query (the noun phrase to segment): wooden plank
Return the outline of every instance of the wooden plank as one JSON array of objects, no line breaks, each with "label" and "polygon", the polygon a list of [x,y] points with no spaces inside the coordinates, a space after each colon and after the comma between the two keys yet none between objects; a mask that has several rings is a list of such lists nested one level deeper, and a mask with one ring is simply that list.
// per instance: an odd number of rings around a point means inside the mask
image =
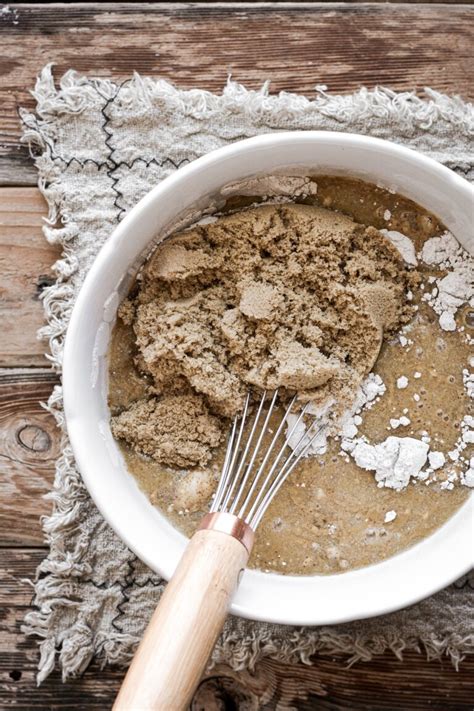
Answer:
[{"label": "wooden plank", "polygon": [[39,403],[46,401],[58,379],[52,372],[34,369],[24,371],[0,370],[0,546],[40,546],[44,544],[39,518],[50,511],[50,503],[41,498],[50,490],[54,476],[54,462],[59,452],[59,433],[53,417]]},{"label": "wooden plank", "polygon": [[42,232],[43,218],[46,213],[46,205],[39,191],[34,188],[0,188],[0,271],[2,278],[0,289],[0,321],[2,325],[2,336],[0,340],[0,367],[45,366],[49,363],[44,355],[48,347],[36,337],[37,329],[44,324],[43,307],[39,297],[43,288],[54,280],[50,266],[58,258],[60,253],[58,248],[47,243]]},{"label": "wooden plank", "polygon": [[[234,672],[224,665],[214,669],[198,689],[191,708],[195,710],[220,711],[224,709],[260,709],[264,711],[288,709],[334,711],[424,711],[428,708],[444,711],[471,711],[474,691],[474,656],[467,657],[457,673],[448,660],[428,662],[422,654],[407,653],[403,663],[390,654],[385,654],[370,662],[359,663],[349,669],[341,657],[318,657],[312,667],[304,665],[283,665],[268,659],[257,666],[255,672]],[[31,603],[31,588],[24,579],[34,577],[35,570],[42,557],[42,550],[4,550],[0,551],[0,564],[4,573],[0,578],[0,632],[2,639],[0,658],[0,689],[1,707],[41,711],[54,710],[97,711],[110,708],[123,676],[123,670],[108,668],[101,670],[96,663],[80,678],[63,685],[56,671],[39,689],[34,685],[37,656],[36,640],[26,639],[20,629],[23,618]]]},{"label": "wooden plank", "polygon": [[36,186],[38,179],[38,174],[35,166],[25,146],[12,146],[8,155],[0,155],[0,186],[8,187],[13,186]]},{"label": "wooden plank", "polygon": [[129,3],[12,4],[0,21],[2,56],[0,60],[0,155],[3,159],[3,174],[9,184],[34,180],[34,175],[26,168],[26,148],[18,149],[20,130],[17,112],[18,106],[35,106],[30,91],[40,68],[47,62],[54,62],[56,77],[72,67],[82,73],[120,79],[130,76],[132,69],[147,75],[163,77],[182,87],[200,87],[214,91],[222,90],[230,71],[236,80],[256,89],[266,77],[272,80],[272,91],[287,90],[313,95],[315,84],[323,82],[334,92],[354,91],[362,84],[371,87],[382,83],[398,90],[419,89],[429,85],[438,90],[473,98],[473,69],[474,7],[465,5],[408,4],[351,4],[318,2],[301,4]]}]

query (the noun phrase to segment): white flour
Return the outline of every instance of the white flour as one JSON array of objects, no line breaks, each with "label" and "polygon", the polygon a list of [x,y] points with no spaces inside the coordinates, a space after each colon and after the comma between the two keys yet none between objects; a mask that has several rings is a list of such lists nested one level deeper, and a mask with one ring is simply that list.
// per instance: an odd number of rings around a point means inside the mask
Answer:
[{"label": "white flour", "polygon": [[460,423],[460,435],[457,440],[453,449],[447,453],[449,459],[453,462],[458,462],[463,465],[471,466],[470,462],[464,455],[465,450],[470,444],[474,443],[474,419],[472,416],[466,415]]},{"label": "white flour", "polygon": [[381,229],[380,232],[386,236],[399,252],[406,263],[412,266],[417,266],[418,262],[414,245],[411,239],[405,235],[397,231],[393,230]]},{"label": "white flour", "polygon": [[278,175],[267,175],[263,176],[250,178],[227,185],[221,189],[221,194],[226,197],[234,195],[245,196],[260,196],[266,198],[280,196],[292,199],[306,197],[317,194],[317,183],[307,177]]},{"label": "white flour", "polygon": [[292,432],[288,443],[292,449],[302,449],[309,444],[310,439],[316,432],[318,427],[319,432],[310,446],[306,456],[312,456],[325,454],[327,450],[327,439],[331,429],[337,428],[342,441],[350,441],[358,434],[358,426],[363,423],[360,414],[363,409],[370,409],[380,398],[386,390],[385,386],[379,375],[370,373],[358,390],[352,408],[344,413],[337,423],[331,422],[331,415],[335,400],[328,400],[322,407],[318,408],[311,406],[307,409],[308,414],[318,424],[313,428],[308,428],[302,419],[295,428],[298,417],[297,415],[290,415],[287,420],[286,437]]},{"label": "white flour", "polygon": [[433,470],[439,469],[445,465],[446,459],[445,455],[441,452],[437,451],[433,451],[428,454],[429,467]]},{"label": "white flour", "polygon": [[[314,456],[318,454],[322,455],[326,453],[327,449],[327,445],[328,427],[332,408],[334,404],[334,400],[330,399],[321,407],[309,406],[307,411],[318,424],[317,425],[320,431],[313,441],[308,451],[306,456]],[[287,423],[286,436],[291,435],[289,439],[289,444],[292,449],[300,451],[309,444],[310,439],[317,432],[316,428],[308,429],[302,419],[297,425],[298,415],[290,414],[287,419]]]},{"label": "white flour", "polygon": [[411,422],[411,421],[407,416],[403,415],[399,418],[391,418],[389,422],[390,426],[392,429],[396,429],[401,426],[408,426]]},{"label": "white flour", "polygon": [[[466,486],[474,487],[474,457],[469,461],[462,455],[468,445],[474,442],[474,418],[468,415],[464,417],[460,424],[460,435],[453,450],[446,454],[436,450],[430,451],[431,438],[427,432],[422,433],[421,438],[390,436],[380,443],[372,444],[363,437],[358,437],[358,429],[363,420],[361,414],[378,402],[385,392],[386,388],[379,375],[370,373],[359,390],[352,408],[343,415],[337,424],[341,441],[341,453],[349,454],[360,468],[374,472],[379,487],[385,487],[401,491],[412,481],[425,481],[428,485],[437,481],[436,472],[444,467],[447,462],[469,467],[460,475],[460,482]],[[308,413],[315,417],[319,431],[306,456],[324,455],[327,450],[327,440],[331,424],[331,411],[335,402],[330,400],[321,408],[309,408]],[[294,449],[300,450],[306,446],[317,429],[308,429],[303,421],[294,426],[298,419],[297,415],[289,415],[287,433],[294,428],[289,444]],[[456,470],[447,469],[446,480],[440,483],[440,489],[453,489],[455,481],[459,478]],[[391,429],[407,426],[412,422],[405,414],[397,418],[390,418]],[[474,376],[465,370],[464,378],[465,386],[470,385],[471,398],[474,390]]]},{"label": "white flour", "polygon": [[[357,465],[364,469],[375,472],[375,477],[379,487],[386,487],[400,490],[406,487],[411,480],[422,480],[429,484],[437,481],[436,472],[444,468],[447,461],[450,466],[446,467],[446,480],[440,483],[440,488],[450,490],[454,488],[454,482],[458,480],[458,470],[451,465],[466,467],[460,478],[462,484],[470,487],[474,487],[474,457],[469,460],[464,456],[465,449],[474,442],[474,417],[466,415],[460,423],[460,434],[453,449],[446,453],[439,451],[429,451],[431,439],[427,432],[423,432],[420,439],[390,436],[381,443],[371,444],[364,438],[348,438],[342,441],[341,448],[352,456]],[[471,398],[474,394],[474,376],[466,368],[463,372],[465,388]],[[410,424],[410,419],[404,415],[399,418],[390,418],[390,425],[392,429]]]},{"label": "white flour", "polygon": [[440,237],[432,238],[425,243],[419,256],[425,264],[449,270],[448,275],[434,279],[432,291],[423,294],[423,300],[427,302],[439,316],[439,323],[441,328],[446,331],[452,331],[456,330],[455,316],[458,309],[465,304],[474,305],[474,258],[467,253],[450,233],[446,232]]},{"label": "white flour", "polygon": [[[474,442],[474,418],[466,415],[461,423],[459,437],[453,449],[447,455],[439,451],[429,452],[430,436],[426,431],[419,440],[409,437],[389,437],[384,441],[374,445],[362,439],[343,441],[342,448],[351,454],[358,466],[374,472],[378,485],[401,490],[408,484],[411,478],[425,480],[429,483],[436,481],[436,471],[442,469],[448,461],[468,468],[461,475],[461,483],[467,486],[474,486],[473,458],[469,461],[462,455],[468,446]],[[450,233],[446,232],[440,237],[429,239],[424,245],[419,257],[425,264],[448,271],[448,275],[428,278],[432,290],[424,294],[423,298],[439,316],[439,322],[442,330],[456,330],[455,315],[458,309],[465,304],[473,305],[473,272],[474,260],[458,243]],[[413,243],[409,238],[395,231],[381,230],[394,244],[408,264],[417,264]],[[469,397],[474,397],[474,374],[464,368],[463,373],[464,387]],[[440,488],[452,489],[458,477],[457,469],[447,468],[447,479],[440,484]],[[411,424],[409,418],[405,416],[390,419],[390,427],[394,429]],[[410,381],[404,374],[398,378],[396,383],[397,389],[405,389]],[[409,344],[409,340],[401,334],[398,339],[403,347]],[[416,379],[421,378],[421,373],[417,371],[412,375]],[[420,399],[420,395],[416,393],[412,396],[417,403]]]},{"label": "white flour", "polygon": [[469,468],[461,476],[461,481],[464,485],[469,487],[474,488],[474,457],[471,457],[470,462]]},{"label": "white flour", "polygon": [[474,398],[474,373],[468,371],[468,369],[463,369],[463,384],[469,398]]},{"label": "white flour", "polygon": [[375,477],[379,487],[385,487],[400,490],[407,486],[411,477],[418,477],[427,460],[429,446],[422,441],[409,437],[399,438],[401,437],[390,436],[383,443],[372,445],[363,441],[358,441],[352,450],[351,455],[359,467],[375,472]]}]

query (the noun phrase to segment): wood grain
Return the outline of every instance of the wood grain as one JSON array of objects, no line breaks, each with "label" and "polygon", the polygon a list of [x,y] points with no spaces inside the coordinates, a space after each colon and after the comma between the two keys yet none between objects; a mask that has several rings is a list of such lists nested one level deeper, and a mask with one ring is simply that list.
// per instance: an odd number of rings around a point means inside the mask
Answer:
[{"label": "wood grain", "polygon": [[54,419],[41,405],[39,401],[46,401],[58,379],[52,372],[38,370],[14,371],[6,369],[0,372],[0,546],[25,546],[45,545],[40,523],[40,516],[50,511],[50,504],[41,497],[51,489],[54,473],[54,462],[59,452],[59,438]]},{"label": "wood grain", "polygon": [[426,86],[472,98],[474,7],[464,5],[425,5],[353,4],[316,2],[301,4],[129,3],[11,4],[10,13],[0,18],[0,175],[6,184],[36,182],[27,160],[26,147],[19,147],[18,105],[33,108],[34,102],[29,93],[41,66],[53,61],[57,78],[71,67],[85,74],[122,79],[135,70],[143,74],[166,78],[182,87],[200,87],[214,91],[222,89],[230,72],[237,81],[257,89],[267,77],[272,80],[272,91],[289,90],[313,95],[315,84],[324,83],[334,92],[354,91],[362,84],[372,88],[379,83],[400,90],[422,89]]},{"label": "wood grain", "polygon": [[48,345],[37,340],[36,334],[39,327],[44,323],[43,308],[39,296],[44,286],[52,283],[51,265],[59,256],[59,248],[47,244],[42,232],[43,218],[46,213],[46,205],[39,191],[34,188],[0,188],[0,271],[1,275],[0,290],[0,322],[2,326],[2,336],[0,340],[0,366],[18,367],[35,365],[44,367],[49,363],[44,355]]},{"label": "wood grain", "polygon": [[[216,667],[200,685],[190,708],[194,711],[258,710],[262,711],[296,709],[303,711],[405,711],[471,711],[474,694],[474,656],[467,658],[456,673],[448,660],[427,662],[423,654],[407,653],[402,661],[396,659],[392,653],[387,653],[370,662],[360,663],[348,669],[345,661],[339,657],[316,657],[314,667],[302,665],[283,665],[271,660],[264,660],[254,672],[235,672],[224,666]],[[111,707],[124,674],[123,670],[110,668],[100,669],[97,663],[92,665],[81,678],[62,684],[58,673],[54,673],[38,688],[34,685],[37,660],[36,641],[24,636],[20,629],[24,616],[31,604],[31,586],[24,580],[33,577],[43,552],[28,549],[0,550],[0,564],[4,573],[0,578],[0,591],[2,652],[0,656],[0,707],[28,711],[103,711]]]}]

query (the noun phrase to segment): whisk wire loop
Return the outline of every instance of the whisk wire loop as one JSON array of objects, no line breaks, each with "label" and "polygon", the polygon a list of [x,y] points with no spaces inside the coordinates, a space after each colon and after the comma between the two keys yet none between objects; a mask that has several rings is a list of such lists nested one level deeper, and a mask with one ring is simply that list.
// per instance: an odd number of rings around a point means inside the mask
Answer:
[{"label": "whisk wire loop", "polygon": [[[292,425],[287,424],[296,401],[296,395],[292,398],[280,419],[275,431],[270,429],[271,418],[274,413],[278,394],[277,389],[271,398],[262,424],[260,425],[268,392],[263,392],[252,419],[248,417],[250,405],[250,392],[246,398],[242,414],[234,419],[229,437],[220,480],[209,512],[224,512],[236,515],[255,530],[277,492],[300,461],[308,452],[323,428],[319,427],[313,434],[313,429],[318,423],[317,418],[301,435],[295,443],[291,441],[308,410],[309,402],[302,408]],[[252,474],[266,434],[273,435],[253,478]],[[271,462],[271,457],[279,440],[281,444]],[[285,426],[287,426],[286,434],[282,435]],[[266,471],[262,485],[260,480]]]},{"label": "whisk wire loop", "polygon": [[[279,391],[275,391],[266,415],[265,420],[249,463],[246,468],[244,476],[242,478],[238,492],[229,510],[230,513],[235,513],[238,503],[248,481],[256,458],[258,454],[264,435],[268,428],[268,424],[274,407],[278,392]],[[253,436],[256,429],[265,400],[266,392],[264,392],[262,396],[257,414],[255,418],[250,437],[249,438],[249,443],[253,438]],[[246,447],[243,459],[244,461],[249,447]],[[238,478],[240,470],[236,473]],[[254,481],[255,484],[258,474]]]},{"label": "whisk wire loop", "polygon": [[[237,470],[233,478],[232,484],[224,500],[223,505],[226,511],[229,505],[229,502],[234,491],[235,487],[241,478],[241,474],[245,467],[247,456],[255,434],[260,418],[261,413],[262,413],[266,395],[266,391],[263,392],[257,411],[254,417],[250,433],[248,436],[244,451],[239,453]],[[229,508],[229,514],[231,511]]]},{"label": "whisk wire loop", "polygon": [[303,434],[299,441],[291,453],[271,485],[268,491],[264,494],[256,512],[249,522],[249,524],[254,531],[257,527],[271,502],[276,495],[282,485],[300,461],[309,451],[313,443],[323,430],[323,427],[319,427],[298,454],[298,447],[309,434],[311,430],[317,422],[313,422],[307,432]]},{"label": "whisk wire loop", "polygon": [[[256,510],[259,506],[261,501],[265,494],[267,487],[272,480],[275,471],[290,445],[291,440],[299,424],[306,413],[308,406],[308,402],[302,410],[296,420],[288,431],[284,442],[279,451],[268,472],[263,484],[257,494],[245,519],[249,525]],[[292,404],[296,398],[296,395],[295,398],[287,409],[283,418],[282,419],[282,425],[285,424],[291,411]],[[295,449],[301,443],[301,438],[297,443]],[[305,436],[303,433],[302,438],[303,440]]]}]

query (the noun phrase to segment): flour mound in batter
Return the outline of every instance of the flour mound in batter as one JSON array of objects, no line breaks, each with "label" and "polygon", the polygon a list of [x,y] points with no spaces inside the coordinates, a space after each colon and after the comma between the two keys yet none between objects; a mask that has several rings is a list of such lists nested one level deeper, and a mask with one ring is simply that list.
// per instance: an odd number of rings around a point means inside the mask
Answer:
[{"label": "flour mound in batter", "polygon": [[181,421],[181,435],[169,448],[175,430],[166,426],[169,396],[193,396],[201,401],[205,419],[212,416],[212,437],[203,431],[202,447],[208,454],[229,426],[226,419],[235,415],[242,407],[247,388],[272,390],[279,388],[282,395],[298,392],[300,399],[322,404],[331,396],[343,411],[377,358],[383,336],[394,332],[411,318],[412,310],[404,295],[416,282],[416,272],[408,269],[396,248],[376,228],[363,226],[338,213],[310,205],[288,204],[263,206],[235,213],[175,235],[158,247],[144,269],[134,295],[123,304],[120,313],[123,320],[133,325],[138,351],[137,366],[151,378],[151,400],[139,402],[113,420],[114,435],[125,439],[136,449],[174,467],[203,463],[209,458],[203,451],[190,452],[185,440],[189,434]]}]

